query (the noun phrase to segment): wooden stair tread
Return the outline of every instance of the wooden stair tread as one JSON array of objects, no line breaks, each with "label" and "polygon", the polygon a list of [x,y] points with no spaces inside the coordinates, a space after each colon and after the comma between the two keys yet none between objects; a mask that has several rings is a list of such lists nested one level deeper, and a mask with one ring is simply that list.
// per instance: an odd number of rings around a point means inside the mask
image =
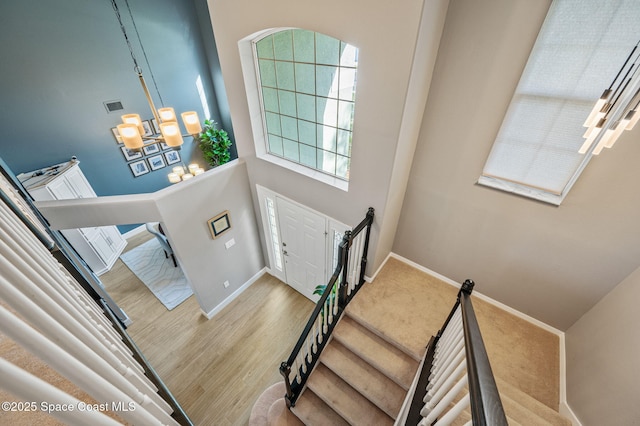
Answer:
[{"label": "wooden stair tread", "polygon": [[351,425],[392,425],[394,420],[381,410],[365,397],[321,363],[316,368],[307,381],[307,386],[328,405]]},{"label": "wooden stair tread", "polygon": [[412,382],[418,367],[418,363],[412,357],[365,328],[352,319],[348,316],[344,316],[333,332],[333,338],[391,379],[404,389],[408,390]]},{"label": "wooden stair tread", "polygon": [[334,339],[325,348],[319,360],[335,373],[387,414],[394,419],[396,418],[407,392],[397,384],[340,343]]},{"label": "wooden stair tread", "polygon": [[307,388],[300,396],[297,401],[295,406],[291,407],[291,411],[307,426],[323,426],[327,425],[346,426],[350,424],[333,410],[320,398],[311,390]]}]

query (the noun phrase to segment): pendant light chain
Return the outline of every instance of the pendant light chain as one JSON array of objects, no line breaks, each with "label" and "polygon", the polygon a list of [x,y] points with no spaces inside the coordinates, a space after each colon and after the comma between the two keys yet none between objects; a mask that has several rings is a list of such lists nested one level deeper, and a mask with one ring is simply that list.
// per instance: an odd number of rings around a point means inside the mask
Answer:
[{"label": "pendant light chain", "polygon": [[[116,0],[112,0],[111,3],[117,18],[131,56],[134,66],[134,70],[138,75],[142,75],[142,69],[139,65],[122,19]],[[154,75],[149,63],[145,48],[142,43],[128,0],[124,0],[126,5],[137,37],[145,60],[148,66],[150,76],[161,104],[164,107],[163,99],[161,95]]]}]

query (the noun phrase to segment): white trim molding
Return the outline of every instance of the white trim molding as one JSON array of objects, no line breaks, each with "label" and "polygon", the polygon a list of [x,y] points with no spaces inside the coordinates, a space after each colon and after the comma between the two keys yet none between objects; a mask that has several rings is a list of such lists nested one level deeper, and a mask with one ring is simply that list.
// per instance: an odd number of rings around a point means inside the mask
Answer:
[{"label": "white trim molding", "polygon": [[566,400],[560,402],[559,413],[564,416],[568,418],[571,422],[573,426],[582,426],[582,423],[580,422],[575,414],[568,404]]},{"label": "white trim molding", "polygon": [[[558,336],[564,336],[565,333],[545,323],[506,305],[479,292],[474,289],[473,295],[478,298],[516,316],[529,322],[541,328]],[[389,257],[392,257],[445,282],[459,289],[462,284],[453,280],[414,262],[395,253],[391,252]]]},{"label": "white trim molding", "polygon": [[236,290],[213,309],[207,313],[208,312],[201,311],[206,318],[210,320],[218,313],[228,305],[267,272],[267,268],[265,266],[240,287]]}]

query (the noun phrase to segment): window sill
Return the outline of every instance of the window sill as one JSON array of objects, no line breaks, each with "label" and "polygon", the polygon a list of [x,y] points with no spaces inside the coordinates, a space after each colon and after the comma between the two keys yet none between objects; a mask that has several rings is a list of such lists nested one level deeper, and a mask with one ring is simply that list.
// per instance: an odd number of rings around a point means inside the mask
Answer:
[{"label": "window sill", "polygon": [[339,189],[348,193],[349,182],[326,174],[292,162],[276,156],[268,154],[258,154],[257,157],[263,160],[290,170]]},{"label": "window sill", "polygon": [[477,182],[477,184],[522,196],[540,201],[557,206],[559,206],[564,199],[564,195],[560,195],[554,194],[530,187],[496,178],[481,175]]}]

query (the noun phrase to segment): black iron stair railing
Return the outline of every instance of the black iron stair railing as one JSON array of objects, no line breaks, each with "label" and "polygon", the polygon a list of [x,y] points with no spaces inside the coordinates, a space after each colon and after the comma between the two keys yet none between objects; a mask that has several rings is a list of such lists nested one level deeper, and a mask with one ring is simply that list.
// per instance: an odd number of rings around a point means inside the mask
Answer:
[{"label": "black iron stair railing", "polygon": [[289,358],[280,364],[280,371],[284,378],[287,393],[285,397],[288,407],[294,406],[309,376],[340,317],[349,303],[364,283],[364,279],[371,228],[374,216],[374,208],[369,208],[364,219],[351,231],[346,231],[339,246],[337,266],[307,323]]}]

